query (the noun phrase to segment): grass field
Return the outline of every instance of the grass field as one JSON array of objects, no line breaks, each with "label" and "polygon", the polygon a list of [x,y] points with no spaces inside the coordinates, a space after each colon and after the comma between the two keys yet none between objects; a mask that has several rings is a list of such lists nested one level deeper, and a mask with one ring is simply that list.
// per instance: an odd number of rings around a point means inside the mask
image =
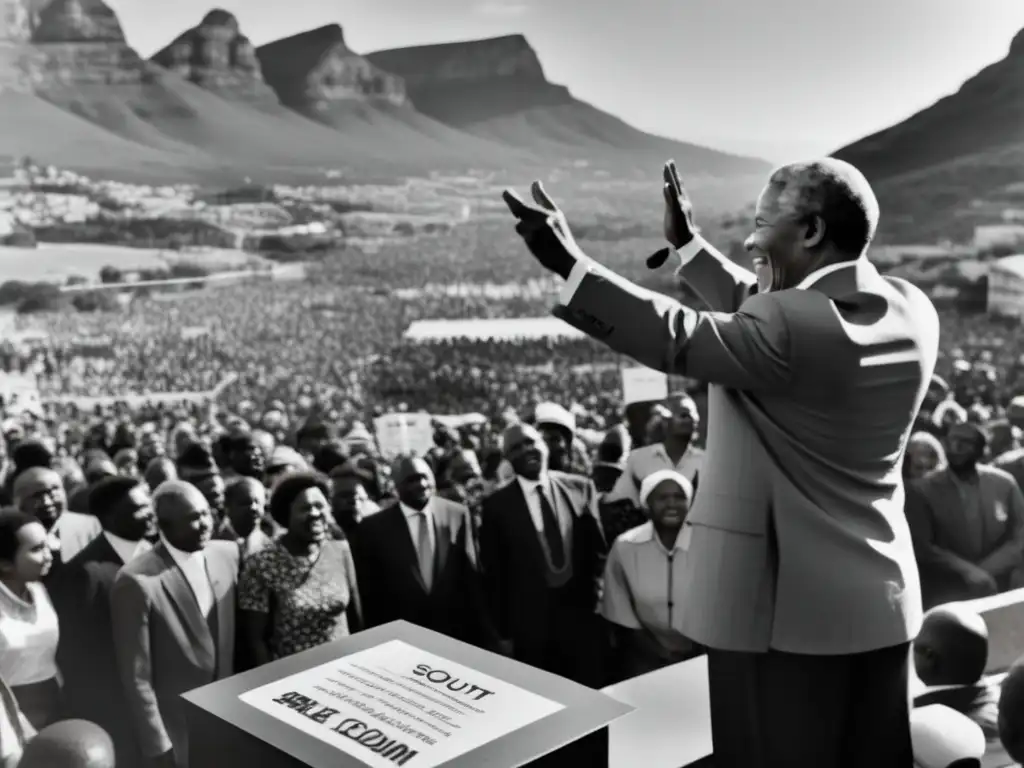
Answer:
[{"label": "grass field", "polygon": [[96,279],[102,266],[109,265],[123,271],[146,269],[165,268],[175,261],[185,261],[207,265],[212,269],[237,267],[250,261],[254,258],[239,251],[216,249],[194,252],[166,252],[159,249],[144,249],[110,245],[41,243],[35,248],[7,247],[0,246],[0,283],[8,280],[62,282],[73,274],[92,280]]}]

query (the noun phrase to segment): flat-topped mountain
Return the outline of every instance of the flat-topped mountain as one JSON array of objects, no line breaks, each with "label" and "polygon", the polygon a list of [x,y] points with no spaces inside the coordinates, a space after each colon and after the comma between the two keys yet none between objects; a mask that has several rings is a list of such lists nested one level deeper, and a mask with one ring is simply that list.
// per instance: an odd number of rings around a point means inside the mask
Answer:
[{"label": "flat-topped mountain", "polygon": [[152,61],[187,80],[228,99],[244,101],[260,106],[277,106],[279,102],[274,91],[265,83],[255,48],[249,39],[241,32],[237,18],[227,11],[216,9],[207,14],[197,26],[185,31],[164,48],[151,57]]}]

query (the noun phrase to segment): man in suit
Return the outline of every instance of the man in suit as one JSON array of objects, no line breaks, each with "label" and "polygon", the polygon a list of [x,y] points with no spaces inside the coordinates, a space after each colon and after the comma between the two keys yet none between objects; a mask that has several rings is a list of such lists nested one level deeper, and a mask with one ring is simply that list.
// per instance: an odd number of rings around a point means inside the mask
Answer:
[{"label": "man in suit", "polygon": [[167,481],[154,492],[153,503],[161,536],[158,545],[124,565],[115,579],[111,600],[115,650],[120,676],[131,711],[140,748],[152,768],[186,768],[188,761],[188,737],[181,694],[232,674],[235,639],[235,597],[239,566],[239,549],[234,542],[212,541],[213,519],[208,500],[192,485],[183,481]]},{"label": "man in suit", "polygon": [[51,593],[60,623],[61,633],[56,660],[63,675],[68,717],[93,721],[104,728],[114,741],[119,765],[138,765],[141,759],[130,722],[130,709],[120,682],[115,654],[110,601],[115,577],[123,565],[149,550],[157,532],[148,489],[138,478],[106,477],[89,490],[89,507],[103,525],[103,532],[68,562]]},{"label": "man in suit", "polygon": [[358,576],[365,624],[370,627],[401,619],[470,643],[487,647],[490,638],[479,578],[477,556],[469,513],[465,506],[437,497],[433,473],[422,458],[398,457],[391,472],[399,499],[360,521],[349,537]]},{"label": "man in suit", "polygon": [[488,603],[505,650],[517,660],[596,688],[603,684],[603,649],[597,639],[603,635],[597,614],[598,586],[607,549],[598,518],[596,489],[588,478],[548,469],[548,447],[536,428],[523,424],[507,428],[503,434],[503,453],[515,472],[515,478],[483,499],[480,533],[481,558]]},{"label": "man in suit", "polygon": [[268,531],[273,531],[272,526],[266,515],[267,492],[265,488],[259,480],[246,476],[237,476],[228,483],[225,493],[225,515],[216,529],[214,536],[215,540],[234,541],[239,545],[241,561],[271,545],[274,541]]},{"label": "man in suit", "polygon": [[50,533],[54,554],[53,566],[46,579],[47,584],[53,584],[59,577],[64,565],[80,552],[101,533],[102,528],[98,519],[92,515],[80,514],[67,510],[67,498],[61,478],[54,470],[35,466],[21,473],[13,485],[14,504],[20,511],[35,516]]},{"label": "man in suit", "polygon": [[908,515],[917,538],[922,585],[927,606],[986,596],[1024,585],[1024,496],[1011,475],[998,468],[980,464],[986,450],[987,436],[981,428],[967,423],[951,426],[947,438],[947,467],[933,471],[915,483],[915,493],[908,494]]},{"label": "man in suit", "polygon": [[661,265],[674,248],[680,260],[679,274],[709,308],[701,312],[637,286],[595,263],[578,247],[565,220],[538,182],[533,187],[536,206],[528,206],[509,191],[504,196],[534,257],[567,280],[555,315],[645,366],[709,382],[707,454],[695,503],[682,534],[687,582],[698,586],[684,597],[682,632],[707,648],[715,761],[720,768],[787,765],[904,768],[912,761],[907,690],[909,644],[921,622],[920,584],[904,508],[901,457],[937,360],[938,316],[925,294],[905,281],[882,277],[865,256],[880,214],[867,179],[848,163],[827,159],[776,169],[758,200],[754,232],[744,244],[753,257],[754,274],[729,261],[697,235],[691,207],[673,164],[665,165],[665,233],[671,247],[649,259],[648,266]]}]

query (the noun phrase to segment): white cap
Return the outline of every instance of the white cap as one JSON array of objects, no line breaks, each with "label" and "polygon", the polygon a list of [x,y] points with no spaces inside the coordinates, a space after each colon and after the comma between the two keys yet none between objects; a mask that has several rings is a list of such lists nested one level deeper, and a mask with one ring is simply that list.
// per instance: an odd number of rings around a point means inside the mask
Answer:
[{"label": "white cap", "polygon": [[986,752],[986,740],[981,727],[964,715],[944,705],[936,704],[914,709],[911,713],[911,735],[915,765],[919,768],[946,768],[959,760],[974,759],[980,760]]},{"label": "white cap", "polygon": [[537,425],[548,424],[558,426],[566,429],[575,435],[576,429],[576,420],[575,416],[559,404],[551,402],[544,402],[537,405],[535,409],[534,420]]},{"label": "white cap", "polygon": [[655,472],[645,477],[640,486],[639,493],[639,500],[641,507],[647,508],[648,498],[657,486],[666,481],[674,482],[684,491],[688,502],[692,502],[693,494],[693,487],[690,481],[683,475],[675,470],[663,469]]}]

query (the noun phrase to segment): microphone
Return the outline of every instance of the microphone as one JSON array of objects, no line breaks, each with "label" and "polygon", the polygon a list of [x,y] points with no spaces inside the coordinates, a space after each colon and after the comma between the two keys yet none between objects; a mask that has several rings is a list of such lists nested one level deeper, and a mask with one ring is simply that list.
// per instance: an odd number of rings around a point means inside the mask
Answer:
[{"label": "microphone", "polygon": [[655,270],[663,266],[671,255],[671,249],[666,247],[656,252],[647,258],[646,263],[648,269]]}]

